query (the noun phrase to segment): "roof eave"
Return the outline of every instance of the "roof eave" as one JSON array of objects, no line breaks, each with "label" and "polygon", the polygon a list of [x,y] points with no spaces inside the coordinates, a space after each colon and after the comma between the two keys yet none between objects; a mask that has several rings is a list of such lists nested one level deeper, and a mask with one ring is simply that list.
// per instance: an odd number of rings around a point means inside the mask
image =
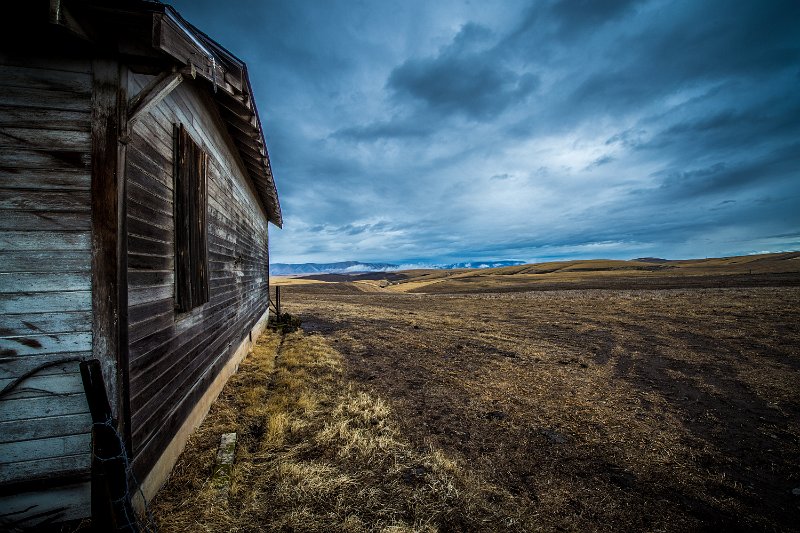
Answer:
[{"label": "roof eave", "polygon": [[[283,223],[281,209],[262,126],[253,95],[252,87],[245,63],[240,60],[182,18],[171,6],[165,5],[162,17],[168,17],[168,31],[177,29],[182,32],[187,42],[181,43],[199,49],[208,64],[202,65],[193,60],[200,54],[188,55],[181,53],[180,49],[164,42],[164,20],[154,22],[154,35],[153,44],[178,61],[187,66],[194,65],[199,76],[211,82],[213,94],[219,106],[228,110],[223,115],[234,143],[242,156],[249,155],[249,160],[256,164],[247,165],[247,171],[259,194],[267,212],[268,220],[281,229]],[[225,71],[227,66],[242,73],[233,80],[226,80]],[[232,114],[236,120],[225,120],[225,114]],[[240,131],[244,129],[244,135],[234,135],[234,130]],[[241,84],[241,91],[236,87]]]}]

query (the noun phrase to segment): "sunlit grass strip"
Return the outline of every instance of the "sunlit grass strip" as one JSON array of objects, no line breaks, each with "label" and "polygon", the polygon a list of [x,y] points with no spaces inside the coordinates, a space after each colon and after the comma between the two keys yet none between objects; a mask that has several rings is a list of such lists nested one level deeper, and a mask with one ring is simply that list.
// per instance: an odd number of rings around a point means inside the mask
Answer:
[{"label": "sunlit grass strip", "polygon": [[[530,525],[520,524],[512,495],[483,481],[466,467],[435,449],[417,449],[405,439],[386,402],[344,381],[341,356],[319,336],[294,332],[281,339],[275,334],[266,333],[226,388],[207,419],[190,442],[167,485],[154,504],[161,531],[255,531],[268,530],[329,531],[375,531],[498,530],[529,529]],[[219,504],[208,481],[213,463],[214,444],[222,432],[238,431],[239,437],[228,506]]]}]

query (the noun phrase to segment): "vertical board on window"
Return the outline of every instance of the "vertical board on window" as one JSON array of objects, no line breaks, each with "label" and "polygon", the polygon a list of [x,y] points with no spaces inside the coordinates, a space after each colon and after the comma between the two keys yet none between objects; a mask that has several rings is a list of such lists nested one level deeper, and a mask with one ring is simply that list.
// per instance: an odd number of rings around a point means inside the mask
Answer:
[{"label": "vertical board on window", "polygon": [[207,237],[206,222],[207,200],[207,155],[193,139],[182,125],[175,125],[174,130],[175,167],[174,171],[175,261],[176,276],[175,297],[176,310],[186,312],[208,301],[209,297],[207,255]]}]

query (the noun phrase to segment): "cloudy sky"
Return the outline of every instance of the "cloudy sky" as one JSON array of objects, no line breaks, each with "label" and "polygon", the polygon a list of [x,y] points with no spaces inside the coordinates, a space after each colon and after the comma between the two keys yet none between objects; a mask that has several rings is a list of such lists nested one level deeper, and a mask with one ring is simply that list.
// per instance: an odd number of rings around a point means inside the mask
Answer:
[{"label": "cloudy sky", "polygon": [[182,15],[248,63],[285,218],[284,229],[271,228],[271,262],[326,262],[344,260],[445,263],[462,260],[511,259],[535,261],[563,258],[701,257],[800,249],[800,1],[607,1],[293,0],[282,2],[183,0],[172,2]]}]

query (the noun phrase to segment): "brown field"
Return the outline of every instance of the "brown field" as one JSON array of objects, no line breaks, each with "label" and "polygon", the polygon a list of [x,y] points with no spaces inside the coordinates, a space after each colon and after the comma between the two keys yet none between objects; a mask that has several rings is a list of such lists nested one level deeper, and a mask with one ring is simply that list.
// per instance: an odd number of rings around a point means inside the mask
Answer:
[{"label": "brown field", "polygon": [[[283,309],[301,317],[306,334],[266,335],[265,350],[278,352],[276,371],[242,369],[183,456],[175,477],[155,505],[163,531],[227,529],[505,531],[800,531],[800,487],[800,253],[685,262],[609,261],[555,263],[481,271],[423,271],[323,279],[324,283],[283,284]],[[245,439],[239,448],[230,508],[220,514],[202,493],[215,438],[229,428],[239,428]],[[240,381],[272,381],[248,400]],[[287,348],[306,355],[306,362],[286,362],[278,343]],[[276,388],[275,376],[295,384]]]}]

